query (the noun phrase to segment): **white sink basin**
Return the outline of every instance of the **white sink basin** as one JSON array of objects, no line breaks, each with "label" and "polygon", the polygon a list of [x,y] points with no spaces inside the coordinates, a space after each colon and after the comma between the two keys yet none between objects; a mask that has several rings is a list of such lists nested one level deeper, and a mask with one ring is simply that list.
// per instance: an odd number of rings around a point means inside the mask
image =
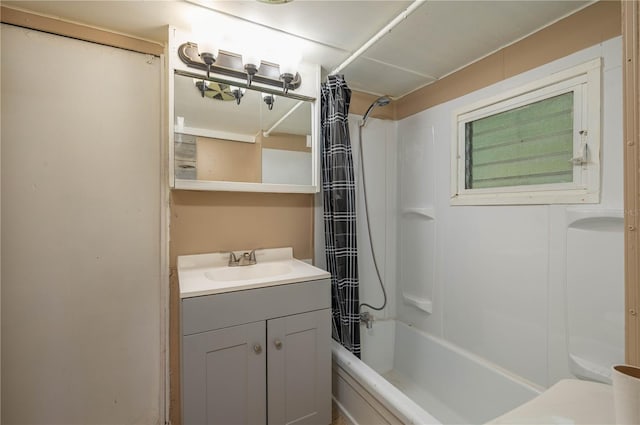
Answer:
[{"label": "white sink basin", "polygon": [[213,281],[234,281],[249,280],[263,278],[270,278],[276,276],[289,274],[292,270],[292,266],[290,264],[283,262],[272,262],[270,263],[260,263],[253,265],[246,266],[224,267],[214,268],[204,273],[207,278]]},{"label": "white sink basin", "polygon": [[[323,270],[301,261],[293,258],[293,250],[289,248],[275,248],[256,251],[257,265],[228,267],[229,253],[219,253],[178,256],[178,276],[181,298],[186,298],[234,291],[329,278],[330,274]],[[236,256],[241,256],[244,251],[235,252]]]}]

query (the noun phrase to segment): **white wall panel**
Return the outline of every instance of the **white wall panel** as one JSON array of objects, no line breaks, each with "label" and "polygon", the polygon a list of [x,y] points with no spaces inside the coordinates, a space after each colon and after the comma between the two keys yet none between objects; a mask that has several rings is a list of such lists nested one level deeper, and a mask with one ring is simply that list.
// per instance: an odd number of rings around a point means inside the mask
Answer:
[{"label": "white wall panel", "polygon": [[[599,56],[604,57],[603,106],[602,203],[589,208],[622,209],[621,61],[621,39],[616,38],[457,99],[434,107],[401,121],[398,126],[398,177],[399,209],[414,207],[432,207],[435,217],[435,282],[433,288],[433,313],[429,315],[398,301],[398,315],[400,319],[454,343],[540,385],[547,386],[563,377],[570,376],[566,346],[566,303],[564,297],[566,281],[567,231],[564,206],[490,206],[478,207],[449,205],[450,145],[453,141],[452,126],[452,112],[458,107],[499,93]],[[407,220],[399,215],[398,254],[416,245],[411,239],[402,240],[402,227]],[[411,263],[400,266],[399,277]],[[608,282],[603,284],[621,286],[624,282]],[[603,282],[591,282],[597,286]]]},{"label": "white wall panel", "polygon": [[[362,137],[367,196],[370,224],[374,249],[379,270],[386,289],[388,300],[387,306],[381,313],[365,308],[377,317],[388,317],[394,314],[396,285],[395,270],[395,193],[387,190],[388,186],[395,187],[395,169],[390,169],[396,162],[396,152],[395,143],[396,126],[393,122],[370,118],[362,131]],[[358,242],[358,261],[360,285],[360,301],[378,307],[382,305],[383,297],[378,278],[375,271],[366,222],[360,158],[360,147],[358,127],[362,117],[355,115],[349,115],[349,124],[357,186]]]},{"label": "white wall panel", "polygon": [[545,207],[505,207],[499,208],[470,207],[461,209],[451,208],[445,220],[445,252],[449,253],[443,266],[446,274],[444,285],[444,337],[458,345],[484,357],[535,382],[540,383],[536,378],[546,375],[547,232],[548,222]]},{"label": "white wall panel", "polygon": [[580,377],[611,383],[611,365],[624,363],[624,287],[618,283],[624,282],[624,227],[622,210],[602,210],[594,212],[579,211],[575,214],[572,210],[567,212],[566,253],[566,287],[569,366],[572,373]]},{"label": "white wall panel", "polygon": [[161,422],[161,290],[160,263],[164,250],[160,247],[161,143],[161,67],[158,58],[2,24],[2,389],[2,423],[80,424],[109,423],[151,424]]},{"label": "white wall panel", "polygon": [[603,43],[603,50],[605,57],[603,80],[603,98],[602,107],[606,114],[603,123],[602,152],[602,162],[603,171],[602,178],[602,193],[601,202],[603,208],[622,208],[624,183],[623,176],[623,105],[621,100],[623,92],[622,87],[622,50],[620,38],[616,38]]}]

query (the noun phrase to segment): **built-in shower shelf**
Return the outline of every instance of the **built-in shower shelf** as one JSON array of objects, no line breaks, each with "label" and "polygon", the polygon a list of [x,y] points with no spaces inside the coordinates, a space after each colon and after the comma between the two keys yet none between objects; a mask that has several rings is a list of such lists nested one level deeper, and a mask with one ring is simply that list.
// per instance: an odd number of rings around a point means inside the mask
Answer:
[{"label": "built-in shower shelf", "polygon": [[608,367],[603,367],[595,362],[589,360],[570,353],[569,356],[569,363],[570,371],[578,377],[608,384],[611,384],[612,377],[611,376],[611,369]]},{"label": "built-in shower shelf", "polygon": [[568,228],[582,228],[588,230],[597,230],[603,226],[609,224],[614,226],[617,222],[620,226],[623,224],[624,216],[623,210],[619,209],[596,209],[570,208],[566,210],[567,224]]},{"label": "built-in shower shelf", "polygon": [[422,208],[405,208],[401,211],[403,215],[416,215],[420,216],[429,220],[435,220],[435,212],[434,208],[428,207]]},{"label": "built-in shower shelf", "polygon": [[433,305],[432,301],[429,299],[420,297],[404,292],[403,291],[402,295],[404,303],[413,306],[430,314],[432,313]]}]

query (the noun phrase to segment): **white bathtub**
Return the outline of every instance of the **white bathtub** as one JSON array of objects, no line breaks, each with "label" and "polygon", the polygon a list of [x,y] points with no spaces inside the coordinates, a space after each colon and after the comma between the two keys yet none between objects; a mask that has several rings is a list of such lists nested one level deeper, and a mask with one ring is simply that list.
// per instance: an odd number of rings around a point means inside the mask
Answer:
[{"label": "white bathtub", "polygon": [[363,362],[334,341],[332,348],[334,364],[333,394],[336,405],[350,422],[363,425],[391,423],[412,424],[480,424],[492,419],[539,395],[543,390],[447,342],[429,335],[401,322],[387,320],[374,322],[372,330],[361,328]]}]

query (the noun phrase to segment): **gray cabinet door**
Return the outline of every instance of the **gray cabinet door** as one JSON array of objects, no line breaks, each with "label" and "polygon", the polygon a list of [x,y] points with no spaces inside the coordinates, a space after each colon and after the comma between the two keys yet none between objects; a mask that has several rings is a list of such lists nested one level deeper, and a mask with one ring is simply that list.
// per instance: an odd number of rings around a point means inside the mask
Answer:
[{"label": "gray cabinet door", "polygon": [[265,322],[261,321],[190,335],[183,337],[183,386],[182,393],[184,425],[221,424],[227,425],[244,424],[266,424],[266,367]]},{"label": "gray cabinet door", "polygon": [[273,319],[267,321],[268,367],[268,425],[297,424],[311,424],[326,425],[331,422],[331,372],[330,335],[330,309],[320,310]]}]

